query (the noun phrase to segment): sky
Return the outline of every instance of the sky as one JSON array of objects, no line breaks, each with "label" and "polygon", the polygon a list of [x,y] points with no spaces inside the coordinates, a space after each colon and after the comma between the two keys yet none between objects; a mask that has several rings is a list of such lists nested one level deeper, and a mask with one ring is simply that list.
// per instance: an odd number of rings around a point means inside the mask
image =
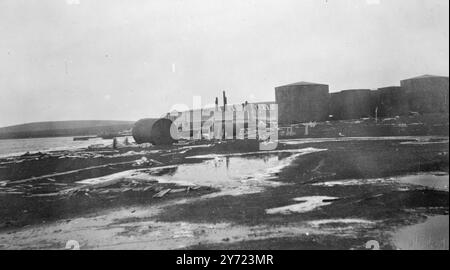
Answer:
[{"label": "sky", "polygon": [[169,111],[177,104],[192,106],[193,96],[201,97],[202,104],[211,104],[225,89],[229,103],[274,100],[274,87],[300,81],[308,81],[328,84],[331,92],[359,88],[371,89],[398,84],[400,80],[424,74],[449,75],[449,1],[445,0],[191,0],[126,0],[0,0],[0,126],[4,126],[39,121],[76,120],[136,120],[147,117],[158,117]]}]

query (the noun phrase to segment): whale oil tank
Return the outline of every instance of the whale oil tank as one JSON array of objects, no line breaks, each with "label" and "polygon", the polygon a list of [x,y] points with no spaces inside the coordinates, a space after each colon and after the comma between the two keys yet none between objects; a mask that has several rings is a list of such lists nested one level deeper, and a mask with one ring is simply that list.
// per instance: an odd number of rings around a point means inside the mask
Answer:
[{"label": "whale oil tank", "polygon": [[371,91],[368,89],[353,89],[351,90],[347,90],[336,93],[331,93],[331,113],[335,119],[341,120],[354,119],[359,119],[364,117],[368,117],[372,115],[371,108],[373,106],[371,102]]},{"label": "whale oil tank", "polygon": [[422,76],[416,77],[404,80],[401,81],[401,87],[408,99],[409,107],[411,111],[422,113],[449,113],[449,77],[429,75],[424,75]]},{"label": "whale oil tank", "polygon": [[138,144],[145,143],[151,143],[155,145],[170,145],[176,141],[171,136],[170,131],[172,123],[172,120],[165,118],[157,119],[145,118],[147,119],[142,119],[136,122],[132,130],[132,134],[134,139]]},{"label": "whale oil tank", "polygon": [[279,123],[285,125],[313,121],[325,121],[328,117],[329,95],[329,86],[324,84],[311,83],[307,82],[299,82],[292,84],[281,86],[275,88],[276,102],[278,106]]},{"label": "whale oil tank", "polygon": [[378,117],[393,117],[401,115],[405,115],[408,114],[409,110],[408,100],[402,88],[398,86],[392,86],[388,87],[384,87],[377,90],[379,97],[377,105],[378,109]]}]

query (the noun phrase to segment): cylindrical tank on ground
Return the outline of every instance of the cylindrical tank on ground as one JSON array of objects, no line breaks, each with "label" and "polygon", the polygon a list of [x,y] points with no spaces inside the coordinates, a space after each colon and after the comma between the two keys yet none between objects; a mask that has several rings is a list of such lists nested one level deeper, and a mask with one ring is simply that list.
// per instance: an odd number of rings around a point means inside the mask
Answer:
[{"label": "cylindrical tank on ground", "polygon": [[378,107],[378,117],[393,117],[408,114],[409,111],[408,100],[405,93],[401,87],[397,86],[392,86],[388,87],[379,88],[376,92],[378,93],[378,98],[376,106]]},{"label": "cylindrical tank on ground", "polygon": [[370,110],[371,114],[369,114],[373,117],[378,116],[376,117],[380,117],[379,113],[380,107],[380,94],[378,90],[371,90],[370,93]]},{"label": "cylindrical tank on ground", "polygon": [[306,122],[313,121],[325,121],[328,117],[329,95],[329,86],[324,84],[320,84],[304,82],[300,82],[275,88],[276,102],[278,105],[279,124],[283,125]]},{"label": "cylindrical tank on ground", "polygon": [[347,90],[336,93],[332,93],[330,96],[330,112],[333,116],[333,118],[338,120],[353,119],[357,119],[373,115],[373,112],[371,110],[372,106],[371,101],[371,91],[368,89],[355,89],[351,90]]},{"label": "cylindrical tank on ground", "polygon": [[449,112],[449,77],[429,75],[425,75],[407,79],[401,81],[401,89],[407,94],[410,112],[411,111],[422,113],[436,113]]},{"label": "cylindrical tank on ground", "polygon": [[168,145],[173,143],[176,141],[171,136],[170,130],[172,124],[172,120],[166,118],[156,119],[146,118],[148,119],[142,119],[136,122],[132,130],[132,134],[134,139],[138,144],[145,143],[151,143],[155,145]]}]

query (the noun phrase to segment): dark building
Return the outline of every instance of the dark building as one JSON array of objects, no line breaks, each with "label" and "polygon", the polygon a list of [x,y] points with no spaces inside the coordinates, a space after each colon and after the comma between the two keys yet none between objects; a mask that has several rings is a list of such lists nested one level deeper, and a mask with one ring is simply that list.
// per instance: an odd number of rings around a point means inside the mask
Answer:
[{"label": "dark building", "polygon": [[321,84],[305,82],[299,82],[297,83],[281,86],[275,88],[276,103],[278,104],[278,114],[279,124],[284,125],[314,121],[325,121],[328,117],[329,95],[329,86],[325,84]]},{"label": "dark building", "polygon": [[429,75],[424,75],[418,77],[402,80],[401,85],[402,90],[407,98],[409,106],[409,110],[412,111],[422,113],[436,113],[449,112],[449,77]]},{"label": "dark building", "polygon": [[333,115],[333,119],[339,120],[352,119],[358,119],[364,117],[368,117],[374,114],[370,109],[374,106],[371,102],[371,91],[367,89],[355,89],[353,90],[347,90],[336,93],[332,93],[330,96],[330,114]]}]

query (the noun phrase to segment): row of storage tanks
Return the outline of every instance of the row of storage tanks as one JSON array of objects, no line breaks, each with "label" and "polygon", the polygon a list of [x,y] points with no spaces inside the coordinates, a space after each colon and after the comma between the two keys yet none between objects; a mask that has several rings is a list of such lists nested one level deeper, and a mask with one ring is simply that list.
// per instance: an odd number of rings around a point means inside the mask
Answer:
[{"label": "row of storage tanks", "polygon": [[358,119],[366,117],[394,117],[400,115],[404,115],[410,112],[425,113],[449,113],[449,78],[441,76],[424,75],[400,81],[400,86],[395,86],[380,88],[376,90],[362,89],[357,89],[347,90],[329,94],[329,85],[313,83],[302,82],[276,87],[275,90],[276,102],[278,105],[279,125],[285,125],[315,121]]},{"label": "row of storage tanks", "polygon": [[[425,75],[400,81],[400,86],[395,86],[380,88],[376,90],[362,89],[347,90],[335,93],[329,93],[329,86],[325,84],[302,82],[281,86],[275,88],[276,104],[278,104],[278,122],[279,126],[316,121],[359,119],[367,117],[392,117],[409,114],[410,112],[425,113],[449,113],[449,77]],[[147,142],[158,145],[172,143],[176,140],[171,137],[172,119],[167,118],[159,119],[142,119],[137,121],[132,131],[133,137],[137,143]]]}]

